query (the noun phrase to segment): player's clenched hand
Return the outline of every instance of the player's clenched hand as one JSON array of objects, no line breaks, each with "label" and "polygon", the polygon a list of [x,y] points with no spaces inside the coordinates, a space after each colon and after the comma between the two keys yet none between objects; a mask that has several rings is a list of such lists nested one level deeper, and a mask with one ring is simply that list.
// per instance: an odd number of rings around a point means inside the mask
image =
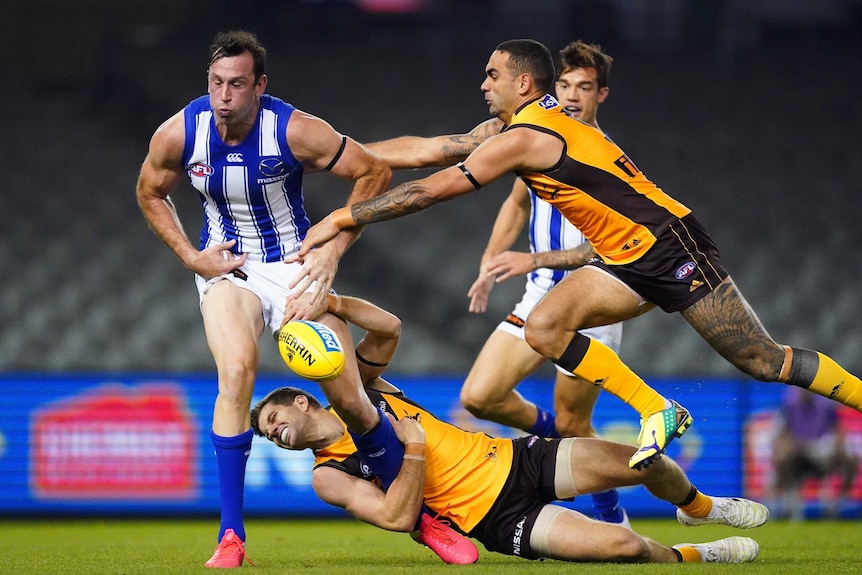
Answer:
[{"label": "player's clenched hand", "polygon": [[230,249],[236,244],[236,240],[229,241],[211,246],[202,251],[198,252],[194,259],[186,263],[186,267],[207,280],[226,274],[244,265],[248,255],[246,252],[238,256],[232,253]]},{"label": "player's clenched hand", "polygon": [[390,420],[397,437],[404,444],[410,443],[425,444],[426,440],[425,436],[425,432],[417,420],[409,417],[404,417],[397,421],[390,413],[385,414]]},{"label": "player's clenched hand", "polygon": [[318,305],[326,302],[326,295],[330,290],[337,272],[340,255],[334,244],[328,243],[310,252],[301,258],[295,256],[285,261],[302,261],[302,267],[292,281],[289,286],[293,293],[294,299],[311,288],[311,298],[310,305]]},{"label": "player's clenched hand", "polygon": [[495,277],[487,272],[484,266],[480,270],[480,274],[469,289],[467,294],[470,299],[469,310],[470,313],[485,313],[487,310],[487,303],[491,292],[495,282]]},{"label": "player's clenched hand", "polygon": [[495,256],[488,261],[486,266],[488,273],[496,277],[496,283],[500,283],[512,277],[529,273],[536,269],[535,262],[533,254],[529,253],[512,251],[505,251]]}]

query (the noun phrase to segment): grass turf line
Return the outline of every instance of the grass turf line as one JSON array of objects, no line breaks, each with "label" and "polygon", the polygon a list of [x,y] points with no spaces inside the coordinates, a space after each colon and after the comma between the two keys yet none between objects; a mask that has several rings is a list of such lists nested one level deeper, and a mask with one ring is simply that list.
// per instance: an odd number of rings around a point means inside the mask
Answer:
[{"label": "grass turf line", "polygon": [[[772,522],[763,527],[749,530],[738,530],[717,526],[687,528],[670,519],[632,521],[634,529],[668,546],[681,542],[701,542],[734,535],[752,536],[761,546],[760,558],[748,565],[700,565],[658,564],[649,566],[604,564],[577,565],[556,561],[534,562],[487,552],[480,544],[480,563],[470,566],[445,566],[431,551],[413,542],[406,534],[386,532],[351,520],[285,520],[253,519],[246,522],[249,539],[246,550],[258,566],[254,574],[278,573],[376,575],[383,573],[438,574],[443,569],[481,575],[520,575],[570,573],[611,574],[648,573],[657,575],[683,573],[694,575],[730,572],[752,574],[813,575],[862,572],[862,550],[859,545],[862,527],[859,521]],[[212,573],[202,567],[215,545],[217,520],[10,520],[4,519],[0,543],[1,573],[52,575],[114,575]]]}]

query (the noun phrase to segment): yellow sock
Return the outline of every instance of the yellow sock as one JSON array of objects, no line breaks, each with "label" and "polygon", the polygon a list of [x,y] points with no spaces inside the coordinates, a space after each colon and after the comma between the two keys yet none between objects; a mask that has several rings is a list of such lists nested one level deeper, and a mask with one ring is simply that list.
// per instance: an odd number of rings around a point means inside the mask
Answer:
[{"label": "yellow sock", "polygon": [[691,517],[705,517],[712,511],[712,499],[708,496],[698,491],[695,496],[694,500],[690,503],[679,507],[682,511]]},{"label": "yellow sock", "polygon": [[675,547],[682,557],[682,562],[703,562],[699,552],[693,547]]},{"label": "yellow sock", "polygon": [[819,362],[815,377],[808,389],[817,394],[832,399],[862,412],[862,380],[848,372],[829,357],[817,351]]},{"label": "yellow sock", "polygon": [[669,404],[665,398],[648,385],[628,367],[621,360],[608,346],[594,339],[590,339],[589,346],[583,358],[574,371],[576,375],[588,381],[599,385],[606,391],[614,395],[633,407],[644,418],[667,408]]}]

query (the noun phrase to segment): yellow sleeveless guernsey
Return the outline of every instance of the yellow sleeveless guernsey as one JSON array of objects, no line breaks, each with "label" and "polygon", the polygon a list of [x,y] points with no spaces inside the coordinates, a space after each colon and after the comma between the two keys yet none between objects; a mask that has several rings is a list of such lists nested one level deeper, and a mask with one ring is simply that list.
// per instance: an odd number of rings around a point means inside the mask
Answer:
[{"label": "yellow sleeveless guernsey", "polygon": [[688,215],[691,210],[669,196],[644,176],[622,150],[597,129],[568,115],[552,96],[546,95],[525,105],[516,112],[506,130],[521,128],[533,129],[555,136],[565,143],[563,154],[557,165],[543,172],[521,172],[517,173],[538,197],[552,204],[581,231],[597,253],[609,264],[626,264],[638,260],[654,245],[657,236],[670,221]]},{"label": "yellow sleeveless guernsey", "polygon": [[[439,419],[401,394],[384,393],[374,390],[366,390],[373,403],[398,418],[407,416],[417,418],[426,433],[426,479],[423,502],[431,509],[449,518],[465,533],[469,533],[488,512],[500,493],[510,472],[513,459],[513,447],[511,439],[494,438],[482,433],[467,432]],[[330,460],[343,461],[357,451],[345,427],[345,433],[339,441],[325,448],[315,451],[315,467]]]}]

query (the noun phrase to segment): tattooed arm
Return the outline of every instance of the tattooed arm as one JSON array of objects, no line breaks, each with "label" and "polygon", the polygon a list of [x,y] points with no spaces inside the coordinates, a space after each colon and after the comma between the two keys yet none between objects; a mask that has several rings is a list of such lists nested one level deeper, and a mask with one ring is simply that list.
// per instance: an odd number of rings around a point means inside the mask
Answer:
[{"label": "tattooed arm", "polygon": [[488,138],[500,133],[504,125],[502,121],[494,118],[477,125],[471,132],[464,134],[455,134],[432,137],[404,136],[384,141],[366,144],[367,148],[377,155],[393,169],[436,167],[450,166],[464,159]]},{"label": "tattooed arm", "polygon": [[404,183],[374,198],[335,210],[309,230],[298,253],[292,258],[300,259],[313,248],[324,244],[337,235],[340,230],[396,218],[421,211],[436,203],[446,201],[476,190],[509,172],[520,170],[544,170],[557,163],[563,150],[563,143],[554,136],[536,130],[521,129],[504,132],[483,142],[463,163],[439,171],[425,178]]}]

